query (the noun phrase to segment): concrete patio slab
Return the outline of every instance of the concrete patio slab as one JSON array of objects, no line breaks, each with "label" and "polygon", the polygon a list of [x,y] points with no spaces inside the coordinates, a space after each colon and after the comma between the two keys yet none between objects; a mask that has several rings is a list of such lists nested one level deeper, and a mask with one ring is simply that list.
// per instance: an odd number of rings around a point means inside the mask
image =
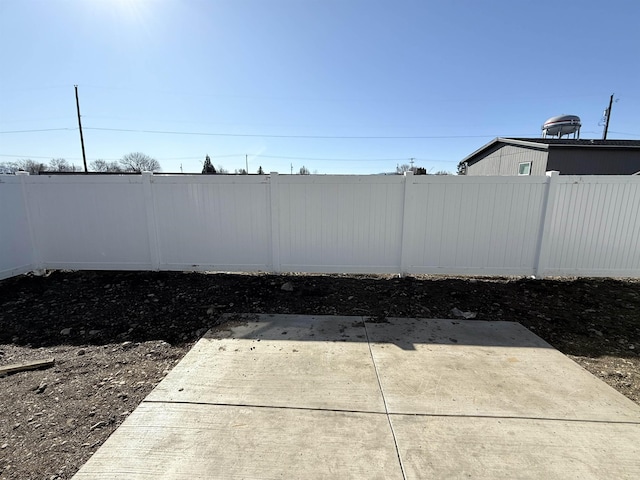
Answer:
[{"label": "concrete patio slab", "polygon": [[256,320],[234,322],[220,330],[210,332],[196,345],[146,399],[154,401],[308,408],[385,413],[384,404],[367,342],[364,324],[360,317],[325,317],[282,315],[264,315]]},{"label": "concrete patio slab", "polygon": [[640,407],[594,377],[520,325],[510,322],[392,319],[387,323],[363,322],[360,317],[260,316],[242,318],[203,337],[74,477],[78,479],[343,478],[485,478],[489,479],[578,478],[640,478]]},{"label": "concrete patio slab", "polygon": [[390,319],[388,323],[366,324],[373,355],[389,413],[443,415],[488,416],[561,419],[565,420],[636,421],[640,420],[640,407],[598,379],[519,324],[511,322],[397,319]]},{"label": "concrete patio slab", "polygon": [[450,478],[468,478],[494,480],[535,479],[579,479],[584,480],[619,479],[640,479],[640,425],[623,423],[533,420],[502,418],[411,416],[392,415],[391,419],[407,479]]},{"label": "concrete patio slab", "polygon": [[178,480],[247,478],[262,479],[302,478],[306,479],[335,478],[386,479],[402,479],[402,474],[388,420],[385,415],[291,409],[160,403],[145,402],[131,415],[93,456],[74,478],[78,479],[157,480],[161,478]]}]

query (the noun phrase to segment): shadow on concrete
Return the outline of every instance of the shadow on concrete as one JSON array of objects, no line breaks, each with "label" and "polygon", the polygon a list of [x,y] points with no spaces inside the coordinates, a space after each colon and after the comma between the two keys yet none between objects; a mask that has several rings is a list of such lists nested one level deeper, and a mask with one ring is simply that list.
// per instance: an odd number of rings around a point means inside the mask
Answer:
[{"label": "shadow on concrete", "polygon": [[258,341],[335,342],[368,342],[394,345],[403,350],[415,350],[415,345],[424,344],[457,346],[476,346],[518,348],[553,348],[552,346],[516,322],[496,322],[472,320],[392,318],[387,321],[377,321],[371,322],[365,317],[333,316],[309,316],[266,314],[258,315],[253,314],[241,315],[224,315],[221,325],[214,328],[206,335],[212,339],[229,338]]}]

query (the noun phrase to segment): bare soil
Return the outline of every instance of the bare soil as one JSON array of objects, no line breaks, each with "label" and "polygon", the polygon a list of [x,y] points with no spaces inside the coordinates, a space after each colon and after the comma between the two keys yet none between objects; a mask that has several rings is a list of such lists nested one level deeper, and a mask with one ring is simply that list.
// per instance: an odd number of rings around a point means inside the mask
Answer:
[{"label": "bare soil", "polygon": [[0,282],[0,366],[55,357],[55,366],[44,370],[27,371],[0,378],[0,479],[63,479],[70,478],[208,329],[218,324],[223,313],[275,313],[367,316],[377,321],[389,317],[455,318],[454,309],[475,313],[478,320],[506,320],[519,322],[636,403],[640,404],[640,281],[636,280],[590,279],[557,279],[417,277],[324,275],[215,274],[160,272],[54,272],[44,276],[25,275]]}]

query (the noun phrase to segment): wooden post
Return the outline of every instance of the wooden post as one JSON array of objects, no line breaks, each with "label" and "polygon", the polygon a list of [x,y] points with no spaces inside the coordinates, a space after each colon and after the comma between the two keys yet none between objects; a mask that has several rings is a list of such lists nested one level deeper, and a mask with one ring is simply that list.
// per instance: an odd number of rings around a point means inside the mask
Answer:
[{"label": "wooden post", "polygon": [[80,136],[82,152],[84,167],[85,173],[88,173],[86,158],[85,151],[83,136],[80,111],[78,95],[78,87],[79,86],[75,85],[75,94],[77,110],[77,115],[79,127]]},{"label": "wooden post", "polygon": [[614,95],[613,93],[610,97],[610,100],[609,105],[606,111],[607,112],[606,119],[605,127],[603,135],[603,140],[606,140],[608,131],[611,112]]}]

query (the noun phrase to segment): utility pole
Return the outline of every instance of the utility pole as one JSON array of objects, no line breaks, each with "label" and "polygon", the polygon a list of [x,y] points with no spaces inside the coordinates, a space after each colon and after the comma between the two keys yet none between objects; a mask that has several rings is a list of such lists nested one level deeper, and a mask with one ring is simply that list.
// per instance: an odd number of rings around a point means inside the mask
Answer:
[{"label": "utility pole", "polygon": [[77,110],[77,113],[79,128],[81,144],[83,160],[85,173],[88,173],[85,151],[83,136],[80,111],[78,95],[78,85],[74,85]]},{"label": "utility pole", "polygon": [[614,94],[610,95],[610,100],[609,105],[606,111],[606,120],[605,127],[603,135],[603,140],[606,140],[607,138],[608,129],[609,125]]},{"label": "utility pole", "polygon": [[291,162],[291,168],[290,166],[291,170],[291,174],[293,174],[293,166]]},{"label": "utility pole", "polygon": [[245,170],[247,174],[249,173],[248,164],[248,154],[245,154],[245,158],[246,168]]},{"label": "utility pole", "polygon": [[411,167],[410,169],[413,173],[414,171],[414,162],[415,158],[413,157],[411,158],[410,159],[410,163]]}]

